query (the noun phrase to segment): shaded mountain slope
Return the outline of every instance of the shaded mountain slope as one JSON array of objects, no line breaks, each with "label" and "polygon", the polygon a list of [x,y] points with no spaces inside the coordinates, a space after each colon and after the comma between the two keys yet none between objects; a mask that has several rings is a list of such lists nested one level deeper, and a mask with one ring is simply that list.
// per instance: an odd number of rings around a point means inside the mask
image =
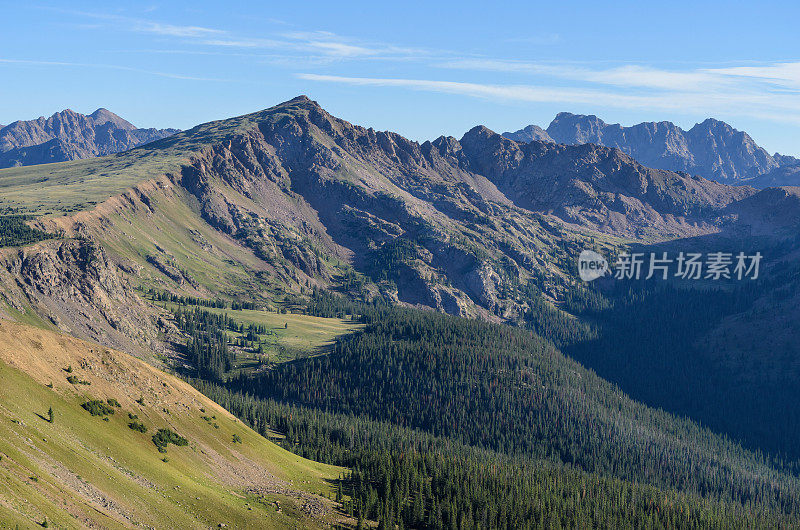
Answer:
[{"label": "shaded mountain slope", "polygon": [[745,182],[746,184],[757,188],[761,188],[787,186],[800,186],[800,163],[796,161],[788,165],[782,166]]},{"label": "shaded mountain slope", "polygon": [[752,235],[766,235],[776,237],[795,237],[800,226],[800,187],[788,187],[767,188],[743,200],[731,204],[724,210],[724,214],[735,217],[735,226],[741,230],[745,230]]},{"label": "shaded mountain slope", "polygon": [[636,252],[668,252],[671,257],[680,252],[762,253],[758,280],[680,281],[621,282],[592,286],[592,291],[603,301],[592,308],[575,306],[567,309],[581,318],[597,324],[597,337],[564,346],[564,351],[639,401],[691,418],[752,448],[793,460],[798,458],[800,415],[795,405],[800,394],[800,343],[795,323],[798,318],[798,249],[795,227],[791,232],[776,228],[771,233],[789,235],[784,240],[775,240],[763,224],[760,236],[751,236],[749,231],[733,232],[727,237],[710,237],[674,241],[667,244],[636,248]]},{"label": "shaded mountain slope", "polygon": [[462,140],[471,156],[475,170],[485,174],[520,206],[530,210],[552,212],[565,221],[639,239],[655,233],[660,235],[711,231],[716,211],[727,204],[752,194],[753,190],[741,187],[730,187],[684,174],[646,168],[618,150],[591,145],[567,146],[536,142],[519,145],[483,128],[474,128]]}]

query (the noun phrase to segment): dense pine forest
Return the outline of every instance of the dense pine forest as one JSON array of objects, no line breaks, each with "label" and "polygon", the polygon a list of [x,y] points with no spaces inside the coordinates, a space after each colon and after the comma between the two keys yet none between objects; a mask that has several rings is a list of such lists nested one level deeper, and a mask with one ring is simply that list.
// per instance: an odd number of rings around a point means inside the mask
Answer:
[{"label": "dense pine forest", "polygon": [[231,370],[233,361],[233,352],[229,349],[227,331],[237,325],[225,315],[216,315],[207,311],[196,309],[190,311],[178,309],[174,313],[175,323],[190,337],[187,342],[186,349],[189,359],[196,367],[198,377],[219,381],[224,377],[225,373]]},{"label": "dense pine forest", "polygon": [[289,450],[311,459],[347,467],[352,471],[342,478],[338,491],[346,513],[357,521],[357,528],[366,528],[364,520],[378,521],[380,528],[496,528],[505,529],[528,528],[772,528],[800,524],[797,513],[788,514],[766,508],[755,495],[746,503],[719,501],[630,481],[621,480],[605,474],[580,471],[574,466],[504,454],[474,447],[424,432],[347,414],[334,413],[262,399],[229,390],[218,384],[193,379],[195,386],[265,436],[277,431],[285,436],[276,441]]},{"label": "dense pine forest", "polygon": [[[800,483],[789,466],[751,452],[687,420],[643,406],[565,356],[550,341],[525,329],[376,304],[357,304],[318,290],[305,311],[318,316],[358,315],[366,330],[341,338],[328,355],[279,364],[257,374],[226,378],[221,345],[213,369],[201,369],[196,385],[260,431],[276,430],[285,436],[284,446],[306,457],[351,468],[342,493],[353,498],[347,509],[356,517],[380,521],[382,525],[425,528],[606,526],[621,527],[768,527],[794,520],[800,511]],[[197,315],[182,322],[206,321],[191,334],[190,352],[206,341],[209,351],[221,344],[218,332],[230,324]],[[562,319],[538,315],[538,325],[561,343],[586,331],[570,332]],[[579,299],[588,307],[602,307],[586,293]]]}]

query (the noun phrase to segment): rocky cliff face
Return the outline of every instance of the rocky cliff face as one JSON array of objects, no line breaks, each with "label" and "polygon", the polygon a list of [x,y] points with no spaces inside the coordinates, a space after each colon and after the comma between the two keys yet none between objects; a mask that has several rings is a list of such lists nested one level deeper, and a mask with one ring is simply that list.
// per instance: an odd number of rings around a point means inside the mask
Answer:
[{"label": "rocky cliff face", "polygon": [[[628,127],[617,124],[608,124],[596,116],[559,113],[546,130],[546,134],[553,142],[574,145],[590,143],[617,148],[644,165],[652,168],[686,172],[722,182],[734,183],[772,171],[780,167],[798,163],[797,159],[779,154],[771,155],[756,144],[747,133],[736,130],[726,123],[710,118],[686,131],[670,122],[647,122]],[[533,138],[525,132],[534,126],[530,126],[514,133],[505,133],[506,137],[518,141],[529,141]],[[540,135],[540,139],[548,140]]]},{"label": "rocky cliff face", "polygon": [[179,131],[172,129],[139,129],[118,116],[105,109],[100,109],[87,116],[67,109],[48,118],[41,117],[30,121],[17,121],[0,129],[0,168],[58,162],[106,155],[127,150],[171,135]]},{"label": "rocky cliff face", "polygon": [[556,264],[569,258],[568,246],[578,244],[580,237],[552,226],[560,221],[625,237],[660,238],[695,235],[717,231],[715,214],[728,204],[755,192],[749,187],[736,188],[684,174],[646,168],[618,150],[594,145],[568,146],[535,141],[521,145],[482,127],[476,127],[459,140],[448,136],[420,144],[393,133],[361,128],[332,116],[304,96],[247,118],[256,125],[205,148],[184,168],[180,183],[198,199],[204,220],[252,248],[260,258],[282,269],[284,278],[329,282],[337,275],[330,263],[344,259],[376,283],[379,290],[404,302],[460,314],[518,315],[522,311],[517,290],[535,278],[539,288],[555,296],[564,271]]},{"label": "rocky cliff face", "polygon": [[590,144],[571,146],[540,142],[521,144],[510,141],[482,127],[478,127],[466,134],[461,141],[473,169],[485,175],[515,204],[529,210],[551,213],[568,222],[630,237],[643,237],[655,233],[679,235],[689,235],[692,225],[707,231],[713,223],[714,211],[753,193],[753,189],[725,186],[715,182],[678,173],[647,168],[618,150]]},{"label": "rocky cliff face", "polygon": [[142,354],[161,349],[157,340],[158,311],[142,302],[101,247],[89,241],[77,240],[53,240],[18,249],[0,249],[0,293],[10,307],[21,313],[32,310],[64,331],[113,347],[125,348]]}]

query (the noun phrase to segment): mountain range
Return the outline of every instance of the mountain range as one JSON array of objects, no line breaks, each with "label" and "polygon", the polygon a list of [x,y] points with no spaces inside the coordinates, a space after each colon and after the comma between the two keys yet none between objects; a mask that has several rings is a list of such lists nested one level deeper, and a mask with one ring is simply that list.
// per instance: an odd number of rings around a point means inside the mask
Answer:
[{"label": "mountain range", "polygon": [[175,134],[178,129],[140,129],[106,109],[101,108],[87,116],[68,109],[54,114],[48,118],[40,117],[35,120],[14,122],[6,126],[0,127],[0,168],[52,163],[106,155],[128,150],[153,141]]},{"label": "mountain range", "polygon": [[[129,202],[149,211],[154,203],[167,200],[187,204],[145,221],[149,230],[160,222],[188,225],[187,219],[199,215],[199,221],[231,242],[216,248],[195,233],[186,233],[184,247],[170,251],[171,242],[162,237],[175,229],[138,235],[134,246],[115,236],[130,269],[149,271],[196,294],[220,291],[219,282],[205,268],[230,257],[221,249],[232,244],[247,250],[267,277],[299,287],[307,281],[329,288],[341,282],[343,262],[363,277],[362,288],[403,303],[466,316],[484,315],[496,319],[520,319],[531,303],[520,291],[531,281],[550,299],[557,300],[571,283],[570,252],[593,237],[612,247],[623,239],[652,242],[745,230],[735,208],[739,201],[765,193],[746,186],[730,186],[688,174],[648,168],[618,149],[589,144],[571,146],[544,142],[517,143],[478,125],[459,139],[443,137],[419,144],[394,133],[363,128],[334,117],[308,98],[300,97],[266,111],[203,125],[115,157],[94,159],[40,173],[23,168],[0,173],[0,183],[7,183],[0,207],[25,214],[85,211],[62,217],[46,216],[39,222],[45,229],[106,239],[116,229],[128,232],[117,212],[130,210]],[[779,235],[796,227],[779,223],[792,215],[759,223]],[[178,259],[191,247],[199,260],[193,266]],[[34,179],[35,187],[19,183],[22,175]],[[767,214],[770,201],[755,201]],[[187,212],[182,220],[172,217],[179,211]]]},{"label": "mountain range", "polygon": [[[343,517],[415,527],[484,519],[486,527],[546,517],[537,506],[551,506],[565,526],[624,526],[634,518],[650,517],[655,526],[790,527],[800,515],[800,492],[791,462],[798,457],[800,415],[792,405],[800,394],[797,333],[799,190],[733,185],[679,171],[650,167],[617,147],[579,142],[571,146],[532,126],[519,141],[477,125],[459,139],[445,136],[421,143],[338,119],[304,95],[252,114],[206,123],[124,152],[65,163],[0,169],[0,284],[0,316],[125,352],[181,374],[249,425],[302,456],[353,470],[337,491]],[[575,261],[583,249],[592,249],[612,260],[622,252],[763,252],[760,281],[661,285],[579,280]],[[199,411],[160,404],[146,413],[154,426],[171,421],[205,444],[222,443]],[[114,371],[85,344],[58,359],[88,376]],[[57,404],[67,408],[100,383],[80,388],[79,378]],[[35,344],[58,341],[24,330],[38,367],[47,361]],[[0,360],[36,378],[35,371],[0,348]],[[128,384],[123,405],[133,413],[136,401]],[[42,408],[51,395],[39,387],[35,403]],[[252,434],[225,423],[227,436]],[[50,362],[46,374],[73,373]],[[128,433],[118,421],[107,434]],[[235,462],[242,457],[214,446]],[[187,447],[176,463],[193,456]],[[138,439],[137,451],[153,448]],[[128,368],[115,374],[129,380]]]},{"label": "mountain range", "polygon": [[732,184],[743,183],[761,188],[764,181],[755,178],[767,174],[773,175],[767,180],[775,185],[791,185],[792,181],[782,178],[781,168],[800,164],[798,159],[776,153],[772,155],[762,148],[746,133],[735,129],[724,122],[710,118],[686,131],[668,121],[642,123],[628,127],[617,124],[607,124],[595,115],[579,115],[563,112],[558,114],[545,131],[534,124],[517,131],[502,133],[505,137],[522,142],[534,140],[572,145],[589,143],[617,148],[649,167],[700,175],[706,178]]}]

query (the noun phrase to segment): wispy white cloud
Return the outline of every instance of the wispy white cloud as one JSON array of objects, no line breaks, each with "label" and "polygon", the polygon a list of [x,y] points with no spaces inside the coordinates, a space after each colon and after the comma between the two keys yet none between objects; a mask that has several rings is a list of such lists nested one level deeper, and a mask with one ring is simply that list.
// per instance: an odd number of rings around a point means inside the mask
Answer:
[{"label": "wispy white cloud", "polygon": [[[354,77],[302,73],[297,76],[303,80],[343,84],[355,86],[392,87],[460,95],[493,100],[574,104],[633,109],[666,110],[674,112],[723,113],[752,116],[764,119],[800,124],[800,99],[793,94],[773,93],[738,87],[727,90],[698,86],[691,90],[663,90],[665,86],[674,88],[677,84],[670,80],[662,85],[654,82],[648,86],[658,86],[661,90],[630,91],[609,87],[591,86],[584,88],[548,85],[520,84],[493,84],[422,79]],[[637,86],[644,86],[643,81],[637,81]]]},{"label": "wispy white cloud", "polygon": [[231,80],[216,78],[186,75],[177,73],[157,71],[121,65],[94,63],[89,63],[62,61],[34,60],[9,58],[0,58],[0,65],[51,66],[81,68],[91,68],[126,71],[180,80],[203,81],[226,82]]},{"label": "wispy white cloud", "polygon": [[282,39],[270,38],[242,38],[224,36],[226,37],[203,40],[200,44],[213,47],[250,49],[263,49],[282,50],[286,52],[299,52],[305,55],[311,53],[330,58],[352,58],[378,55],[381,51],[377,48],[373,49],[332,39],[312,38],[286,38]]},{"label": "wispy white cloud", "polygon": [[728,76],[734,78],[746,78],[792,89],[800,90],[800,62],[784,62],[767,65],[751,66],[743,66],[720,68],[707,69],[706,71],[713,75],[717,75]]},{"label": "wispy white cloud", "polygon": [[506,85],[418,79],[351,77],[302,73],[296,76],[304,80],[345,84],[356,86],[399,87],[417,90],[455,94],[488,99],[499,99],[511,101],[580,103],[595,103],[613,106],[629,106],[646,107],[652,105],[654,98],[645,96],[627,96],[590,89],[529,85]]},{"label": "wispy white cloud", "polygon": [[76,11],[64,11],[71,14],[103,22],[108,25],[124,31],[146,33],[175,38],[187,44],[222,49],[281,50],[288,60],[293,53],[297,59],[307,59],[310,54],[333,61],[339,59],[378,58],[404,58],[431,55],[428,51],[377,42],[366,42],[327,31],[285,31],[273,34],[254,36],[242,34],[223,29],[191,25],[182,25],[114,14],[96,13]]},{"label": "wispy white cloud", "polygon": [[422,49],[397,46],[385,43],[365,42],[324,31],[300,32],[296,31],[277,34],[266,38],[262,37],[254,38],[226,33],[218,37],[200,40],[195,43],[213,47],[252,49],[269,49],[282,51],[287,59],[292,57],[305,60],[308,56],[333,60],[364,59],[402,59],[431,57],[432,52]]},{"label": "wispy white cloud", "polygon": [[168,36],[196,38],[201,37],[207,37],[215,35],[224,34],[224,31],[216,29],[197,26],[192,26],[168,24],[143,20],[130,19],[133,24],[132,30]]},{"label": "wispy white cloud", "polygon": [[724,84],[731,85],[731,81],[709,71],[696,70],[692,71],[672,71],[637,65],[625,65],[602,69],[595,69],[568,64],[539,63],[522,61],[476,58],[474,59],[459,59],[443,62],[436,65],[442,68],[478,71],[489,71],[527,74],[624,87],[649,88],[679,90],[691,89],[698,86],[712,84],[717,85]]},{"label": "wispy white cloud", "polygon": [[90,25],[84,24],[83,29],[95,29],[110,25],[117,29],[175,37],[192,38],[208,37],[225,33],[223,30],[199,26],[164,23],[147,19],[99,12],[92,12],[55,8],[43,8],[61,13],[91,19],[99,22]]}]

